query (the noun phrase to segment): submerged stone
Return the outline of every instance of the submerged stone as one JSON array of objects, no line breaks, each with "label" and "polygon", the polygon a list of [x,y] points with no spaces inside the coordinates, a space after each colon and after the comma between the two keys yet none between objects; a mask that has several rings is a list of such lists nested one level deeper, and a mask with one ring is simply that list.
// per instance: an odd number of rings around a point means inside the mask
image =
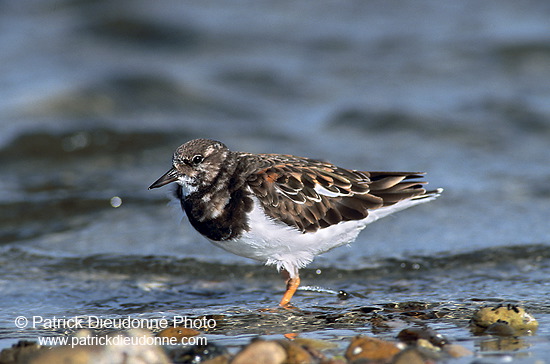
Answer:
[{"label": "submerged stone", "polygon": [[524,308],[515,305],[510,304],[506,305],[500,305],[493,307],[484,307],[475,312],[470,321],[470,328],[474,334],[488,334],[508,336],[519,335],[532,335],[538,329],[538,322],[532,315],[526,312]]}]

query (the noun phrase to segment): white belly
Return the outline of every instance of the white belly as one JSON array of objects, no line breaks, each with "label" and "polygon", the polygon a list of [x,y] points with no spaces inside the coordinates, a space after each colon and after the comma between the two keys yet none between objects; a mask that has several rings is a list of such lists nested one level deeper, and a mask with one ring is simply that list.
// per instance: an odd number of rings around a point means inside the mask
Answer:
[{"label": "white belly", "polygon": [[304,267],[312,261],[315,256],[321,254],[339,246],[352,243],[363,228],[368,224],[392,213],[414,205],[432,200],[434,198],[424,198],[417,200],[404,200],[390,206],[370,211],[368,216],[362,220],[341,222],[335,225],[320,229],[312,233],[303,233],[296,229],[271,218],[266,215],[258,200],[254,200],[254,208],[248,216],[250,230],[244,233],[237,239],[226,241],[210,241],[214,244],[228,251],[237,255],[261,261],[268,265],[276,265],[278,270],[283,268],[289,272],[292,277],[297,276],[299,269]]},{"label": "white belly", "polygon": [[293,276],[297,273],[298,269],[304,267],[312,261],[314,257],[336,247],[352,242],[368,222],[364,221],[354,221],[342,222],[336,225],[321,229],[313,233],[304,233],[281,222],[276,221],[265,214],[258,201],[254,201],[254,210],[248,215],[250,230],[243,233],[240,238],[229,241],[212,241],[212,243],[234,254],[261,261],[269,265],[276,265],[278,269],[284,268]]}]

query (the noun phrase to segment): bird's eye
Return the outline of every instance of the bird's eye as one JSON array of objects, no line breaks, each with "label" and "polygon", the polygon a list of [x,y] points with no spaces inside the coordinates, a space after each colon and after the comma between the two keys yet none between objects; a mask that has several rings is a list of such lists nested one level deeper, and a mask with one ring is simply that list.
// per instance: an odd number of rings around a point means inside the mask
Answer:
[{"label": "bird's eye", "polygon": [[205,158],[201,155],[195,155],[192,159],[192,163],[196,165],[201,163],[204,159]]}]

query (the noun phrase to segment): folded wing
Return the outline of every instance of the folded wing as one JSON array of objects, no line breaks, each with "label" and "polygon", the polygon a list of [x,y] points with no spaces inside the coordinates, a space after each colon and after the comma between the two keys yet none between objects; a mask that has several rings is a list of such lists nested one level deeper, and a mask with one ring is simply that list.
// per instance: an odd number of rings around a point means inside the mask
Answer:
[{"label": "folded wing", "polygon": [[304,233],[318,230],[343,221],[361,220],[367,217],[370,211],[394,204],[402,200],[426,197],[431,193],[423,189],[422,173],[404,172],[366,172],[344,169],[328,163],[298,157],[282,155],[260,155],[262,163],[260,168],[250,174],[247,182],[250,188],[259,199],[267,215],[280,220]]}]

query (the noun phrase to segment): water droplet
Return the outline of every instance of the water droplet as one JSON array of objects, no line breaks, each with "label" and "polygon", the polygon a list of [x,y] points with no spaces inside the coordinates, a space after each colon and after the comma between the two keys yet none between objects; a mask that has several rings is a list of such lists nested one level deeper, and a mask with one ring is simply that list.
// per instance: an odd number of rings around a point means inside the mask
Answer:
[{"label": "water droplet", "polygon": [[122,199],[120,197],[116,196],[115,196],[110,199],[110,203],[112,207],[117,208],[121,206],[122,204]]}]

